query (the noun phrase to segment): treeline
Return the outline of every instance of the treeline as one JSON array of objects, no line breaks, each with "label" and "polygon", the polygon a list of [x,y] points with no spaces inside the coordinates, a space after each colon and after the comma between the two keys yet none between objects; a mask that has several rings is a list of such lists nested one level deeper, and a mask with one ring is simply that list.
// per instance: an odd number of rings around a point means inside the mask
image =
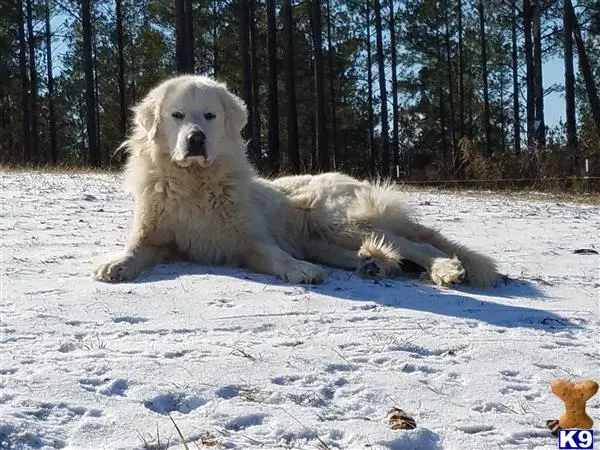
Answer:
[{"label": "treeline", "polygon": [[[335,169],[359,175],[381,175],[412,179],[529,178],[582,176],[587,158],[590,176],[600,175],[600,103],[597,96],[600,77],[600,3],[595,0],[499,0],[491,2],[480,0],[324,0],[264,0],[16,0],[0,4],[0,136],[1,162],[8,164],[120,165],[123,157],[114,151],[127,132],[130,107],[156,83],[173,73],[203,73],[220,78],[247,101],[250,119],[246,128],[250,157],[264,173],[320,171]],[[565,122],[548,128],[544,114],[547,95],[560,91],[566,98]],[[542,68],[547,61],[561,61],[564,84],[552,85],[544,80]]]}]

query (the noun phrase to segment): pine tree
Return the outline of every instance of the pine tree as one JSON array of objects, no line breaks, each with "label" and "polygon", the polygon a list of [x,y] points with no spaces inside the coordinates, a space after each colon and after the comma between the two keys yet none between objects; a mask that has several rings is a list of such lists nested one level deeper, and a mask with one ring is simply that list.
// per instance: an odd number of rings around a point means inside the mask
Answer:
[{"label": "pine tree", "polygon": [[316,169],[320,172],[325,172],[331,169],[329,154],[328,141],[327,123],[325,102],[326,100],[324,78],[322,34],[322,29],[321,10],[320,3],[316,0],[310,0],[312,17],[312,37],[314,57],[315,85],[315,91],[316,115],[315,119],[316,131],[316,139],[317,165]]}]

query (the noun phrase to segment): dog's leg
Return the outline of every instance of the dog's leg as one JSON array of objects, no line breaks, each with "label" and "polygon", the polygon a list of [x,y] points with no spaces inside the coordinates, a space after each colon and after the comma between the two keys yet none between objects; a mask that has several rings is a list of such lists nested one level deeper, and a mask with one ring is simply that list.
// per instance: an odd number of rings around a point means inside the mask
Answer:
[{"label": "dog's leg", "polygon": [[390,276],[397,275],[401,269],[399,264],[401,257],[397,251],[389,244],[373,235],[365,239],[358,251],[348,249],[338,244],[320,240],[311,240],[305,246],[305,254],[308,259],[330,266],[346,269],[354,270],[361,276],[368,278],[379,278],[383,276]]},{"label": "dog's leg", "polygon": [[345,269],[355,270],[360,275],[367,278],[379,278],[380,276],[393,275],[399,267],[397,259],[393,259],[395,255],[390,255],[379,249],[372,248],[364,244],[358,252],[354,250],[347,249],[337,244],[319,240],[311,240],[305,246],[305,254],[308,259],[330,266]]},{"label": "dog's leg", "polygon": [[171,242],[172,235],[167,231],[159,226],[159,215],[154,211],[149,211],[143,202],[135,208],[133,220],[125,250],[122,255],[106,263],[102,264],[92,272],[92,278],[99,281],[114,282],[131,280],[154,265],[165,262],[176,256],[176,250]]},{"label": "dog's leg", "polygon": [[92,272],[92,277],[98,281],[113,282],[132,280],[144,271],[152,266],[166,261],[172,256],[172,252],[170,248],[163,246],[155,246],[141,245],[126,249],[124,254],[107,263],[102,264]]},{"label": "dog's leg", "polygon": [[410,238],[429,244],[440,250],[446,254],[458,259],[463,265],[465,272],[465,279],[468,284],[477,287],[488,287],[494,285],[500,278],[496,264],[492,258],[472,250],[465,246],[454,242],[442,235],[439,231],[420,225],[416,225],[410,229]]},{"label": "dog's leg", "polygon": [[350,250],[336,244],[321,240],[310,240],[305,245],[304,252],[307,259],[326,265],[339,268],[355,270],[361,264],[361,259],[356,251]]},{"label": "dog's leg", "polygon": [[372,254],[382,253],[387,256],[386,260],[388,267],[392,268],[395,261],[397,266],[401,259],[406,259],[412,261],[425,269],[434,283],[440,286],[447,286],[459,283],[464,279],[465,271],[460,261],[455,258],[451,258],[446,254],[437,248],[425,243],[414,242],[403,237],[388,233],[382,233],[378,237],[372,236],[366,239],[363,244],[365,253]]},{"label": "dog's leg", "polygon": [[325,271],[321,268],[306,261],[299,260],[292,257],[278,246],[272,243],[254,243],[242,257],[244,264],[252,270],[262,273],[274,275],[286,281],[293,283],[321,283],[326,277]]}]

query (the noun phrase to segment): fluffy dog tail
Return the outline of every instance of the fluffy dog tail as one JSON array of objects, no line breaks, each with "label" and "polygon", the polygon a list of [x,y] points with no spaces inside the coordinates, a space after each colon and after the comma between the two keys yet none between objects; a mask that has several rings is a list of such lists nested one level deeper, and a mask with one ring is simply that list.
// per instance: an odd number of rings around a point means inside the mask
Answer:
[{"label": "fluffy dog tail", "polygon": [[387,179],[380,180],[364,185],[356,192],[356,201],[349,213],[349,218],[358,222],[367,222],[376,228],[389,229],[391,224],[402,224],[410,220],[411,213],[407,206],[402,200],[392,181]]},{"label": "fluffy dog tail", "polygon": [[391,182],[387,181],[378,181],[360,190],[356,196],[357,202],[350,214],[350,218],[358,222],[367,222],[377,229],[389,231],[414,241],[430,244],[446,254],[451,258],[455,256],[461,261],[465,270],[467,283],[476,287],[489,287],[495,285],[500,278],[495,261],[491,258],[447,238],[436,230],[420,224],[412,218],[412,211],[408,208]]}]

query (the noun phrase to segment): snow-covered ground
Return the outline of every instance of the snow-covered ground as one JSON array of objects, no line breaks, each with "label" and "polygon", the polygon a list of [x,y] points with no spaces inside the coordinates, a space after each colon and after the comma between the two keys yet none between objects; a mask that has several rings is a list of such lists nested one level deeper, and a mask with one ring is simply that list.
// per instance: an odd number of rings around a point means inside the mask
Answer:
[{"label": "snow-covered ground", "polygon": [[[2,267],[0,358],[0,448],[83,448],[87,449],[184,448],[171,417],[191,448],[468,449],[558,448],[544,421],[560,417],[564,406],[549,390],[555,378],[600,378],[599,255],[573,254],[577,248],[599,249],[600,207],[541,198],[468,193],[408,192],[405,196],[423,222],[441,228],[445,233],[496,257],[503,271],[515,280],[494,290],[442,289],[411,279],[370,282],[336,269],[322,286],[290,286],[271,277],[236,270],[181,264],[160,266],[136,282],[111,285],[90,280],[89,269],[122,246],[130,218],[132,200],[122,193],[119,176],[84,174],[2,173],[1,247]],[[417,420],[416,430],[390,430],[386,412],[395,405]],[[600,426],[600,393],[588,402],[588,411]]]}]

